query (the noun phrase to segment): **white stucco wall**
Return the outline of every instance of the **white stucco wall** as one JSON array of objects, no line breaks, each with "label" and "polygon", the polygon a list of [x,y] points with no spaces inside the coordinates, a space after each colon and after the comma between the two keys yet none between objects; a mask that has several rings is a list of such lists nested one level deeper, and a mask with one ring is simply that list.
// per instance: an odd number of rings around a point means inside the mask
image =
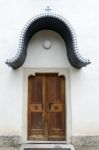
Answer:
[{"label": "white stucco wall", "polygon": [[[59,34],[53,31],[47,30],[43,30],[39,32],[34,35],[30,41],[29,46],[28,44],[27,56],[26,60],[23,66],[25,67],[36,68],[66,68],[70,67],[70,62],[69,64],[66,52],[66,46],[64,42],[64,41]],[[45,49],[44,46],[44,41],[47,41],[45,40],[49,40],[51,44],[51,48],[49,49]]]},{"label": "white stucco wall", "polygon": [[[47,5],[48,5],[52,8],[52,12],[58,13],[67,19],[72,25],[76,32],[78,41],[79,51],[82,55],[82,56],[89,57],[92,62],[92,64],[87,67],[80,70],[75,69],[69,65],[68,60],[64,60],[64,55],[65,53],[64,48],[66,48],[63,41],[60,37],[55,34],[49,33],[50,37],[53,35],[53,39],[56,44],[53,45],[58,49],[58,53],[54,51],[55,57],[54,67],[58,66],[64,68],[70,67],[71,89],[71,94],[72,116],[72,135],[99,135],[99,91],[99,45],[99,39],[98,35],[99,31],[99,8],[98,10],[99,0],[85,0],[81,1],[77,0],[68,0],[70,1],[62,0],[34,0],[36,1],[28,0],[10,0],[8,1],[4,0],[0,0],[0,135],[9,134],[14,134],[21,135],[22,127],[22,105],[23,95],[22,91],[23,87],[23,67],[17,70],[13,70],[5,65],[5,60],[15,55],[17,51],[19,36],[21,30],[25,23],[32,17],[39,13],[43,12]],[[27,66],[34,67],[43,67],[44,64],[46,64],[46,67],[51,67],[53,62],[49,63],[49,54],[52,59],[53,57],[53,49],[47,52],[42,50],[42,57],[48,56],[48,59],[40,60],[40,53],[38,57],[36,53],[31,50],[31,45],[36,46],[31,42],[37,39],[39,42],[42,40],[37,38],[37,34],[30,42],[30,47],[28,51],[28,55],[24,67],[29,67]],[[34,56],[39,58],[37,64],[35,62]],[[61,40],[61,44],[60,46],[58,40]],[[30,57],[32,57],[33,61],[31,61]],[[60,49],[64,50],[62,50],[60,54]],[[62,57],[64,61],[62,63]],[[63,42],[63,47],[61,46]],[[56,58],[56,53],[58,54]],[[40,45],[37,46],[40,48]]]}]

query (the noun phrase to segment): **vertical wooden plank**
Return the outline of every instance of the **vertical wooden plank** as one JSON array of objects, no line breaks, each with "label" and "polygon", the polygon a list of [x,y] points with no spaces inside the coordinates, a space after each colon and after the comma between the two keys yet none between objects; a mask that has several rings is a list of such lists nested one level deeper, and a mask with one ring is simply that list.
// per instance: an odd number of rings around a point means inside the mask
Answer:
[{"label": "vertical wooden plank", "polygon": [[47,134],[48,133],[47,129],[47,125],[46,114],[46,74],[42,74],[43,86],[43,120],[44,126],[43,130],[44,134],[44,140],[47,140],[48,139]]},{"label": "vertical wooden plank", "polygon": [[65,141],[66,139],[66,123],[67,119],[66,114],[67,116],[66,109],[66,103],[65,96],[66,92],[65,94],[66,88],[66,84],[65,86],[66,80],[64,76],[61,76],[61,81],[62,95],[62,100],[63,110],[62,115],[63,113],[62,118],[63,126]]},{"label": "vertical wooden plank", "polygon": [[27,132],[29,137],[31,134],[31,118],[30,105],[32,97],[31,98],[32,93],[31,95],[32,87],[33,76],[29,76],[28,79],[28,127]]}]

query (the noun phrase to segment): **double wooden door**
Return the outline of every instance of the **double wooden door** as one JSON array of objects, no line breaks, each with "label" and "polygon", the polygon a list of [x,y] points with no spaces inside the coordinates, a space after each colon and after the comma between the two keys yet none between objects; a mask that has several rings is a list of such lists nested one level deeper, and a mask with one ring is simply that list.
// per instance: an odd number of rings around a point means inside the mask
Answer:
[{"label": "double wooden door", "polygon": [[60,141],[65,140],[65,118],[65,80],[64,76],[58,76],[58,74],[37,74],[34,76],[29,76],[28,81],[28,140],[37,140]]}]

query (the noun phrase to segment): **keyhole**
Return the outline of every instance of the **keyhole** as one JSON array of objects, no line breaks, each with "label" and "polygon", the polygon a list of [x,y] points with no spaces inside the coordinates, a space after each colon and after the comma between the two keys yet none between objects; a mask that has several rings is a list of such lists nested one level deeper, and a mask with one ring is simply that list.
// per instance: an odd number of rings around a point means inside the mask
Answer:
[{"label": "keyhole", "polygon": [[57,109],[57,106],[55,106],[55,109]]},{"label": "keyhole", "polygon": [[36,111],[38,108],[36,105],[35,107]]}]

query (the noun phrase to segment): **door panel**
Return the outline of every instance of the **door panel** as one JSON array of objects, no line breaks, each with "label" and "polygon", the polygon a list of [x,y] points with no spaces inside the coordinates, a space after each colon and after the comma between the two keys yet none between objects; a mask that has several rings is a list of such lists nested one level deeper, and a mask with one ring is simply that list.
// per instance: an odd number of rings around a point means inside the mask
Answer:
[{"label": "door panel", "polygon": [[47,93],[48,97],[47,98],[49,102],[54,102],[52,101],[56,102],[54,101],[60,101],[61,97],[61,84],[60,79],[56,76],[52,77],[54,76],[50,77],[52,76],[48,76],[47,79],[47,90],[48,88]]},{"label": "door panel", "polygon": [[30,76],[28,79],[28,104],[28,139],[31,140],[65,140],[65,80],[63,76],[58,76],[58,74],[36,74],[36,76]]},{"label": "door panel", "polygon": [[30,76],[28,80],[29,85],[27,86],[29,87],[28,90],[28,94],[29,102],[28,107],[29,105],[28,111],[29,109],[28,114],[28,138],[29,140],[33,139],[35,140],[39,139],[40,140],[45,138],[44,124],[45,120],[44,121],[45,116],[45,112],[43,107],[45,102],[44,101],[44,88],[43,84],[44,80],[42,77],[43,76]]},{"label": "door panel", "polygon": [[32,81],[32,102],[35,103],[42,103],[42,79],[39,78],[41,77],[35,77],[37,78],[34,77]]},{"label": "door panel", "polygon": [[48,97],[47,101],[48,105],[48,139],[51,140],[65,140],[65,110],[64,112],[65,108],[65,91],[64,87],[65,82],[64,81],[64,77],[62,76],[58,77],[57,75],[55,76],[51,75],[47,77],[47,93]]}]

